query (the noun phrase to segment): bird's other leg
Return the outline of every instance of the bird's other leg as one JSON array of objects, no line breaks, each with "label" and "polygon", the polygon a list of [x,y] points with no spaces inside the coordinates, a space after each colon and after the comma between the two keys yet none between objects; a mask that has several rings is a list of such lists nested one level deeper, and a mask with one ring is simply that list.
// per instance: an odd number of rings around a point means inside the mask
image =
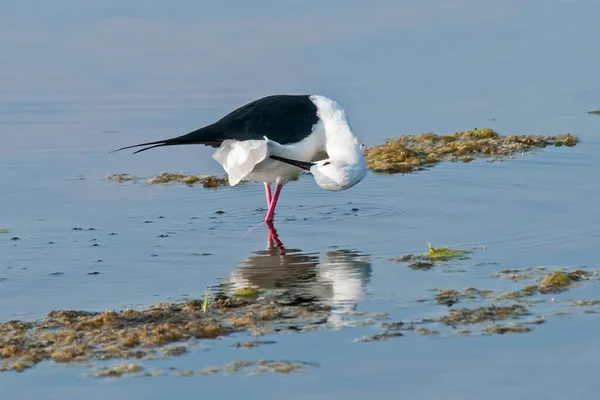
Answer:
[{"label": "bird's other leg", "polygon": [[283,184],[279,182],[277,182],[275,190],[271,200],[269,204],[269,206],[265,220],[265,222],[272,221],[273,219],[274,213],[277,203]]},{"label": "bird's other leg", "polygon": [[265,182],[264,184],[265,188],[265,192],[266,196],[267,207],[270,207],[271,199],[272,198],[271,193],[271,189],[270,184]]}]

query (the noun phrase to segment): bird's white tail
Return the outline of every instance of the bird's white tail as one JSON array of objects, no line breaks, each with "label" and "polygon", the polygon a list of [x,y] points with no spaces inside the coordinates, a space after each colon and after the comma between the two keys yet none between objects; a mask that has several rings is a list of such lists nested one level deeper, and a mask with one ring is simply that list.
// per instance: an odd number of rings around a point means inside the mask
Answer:
[{"label": "bird's white tail", "polygon": [[225,140],[213,155],[213,158],[220,163],[227,173],[230,185],[233,186],[240,182],[243,179],[254,169],[255,165],[265,160],[268,155],[268,148],[267,141],[263,140],[247,140],[243,141]]}]

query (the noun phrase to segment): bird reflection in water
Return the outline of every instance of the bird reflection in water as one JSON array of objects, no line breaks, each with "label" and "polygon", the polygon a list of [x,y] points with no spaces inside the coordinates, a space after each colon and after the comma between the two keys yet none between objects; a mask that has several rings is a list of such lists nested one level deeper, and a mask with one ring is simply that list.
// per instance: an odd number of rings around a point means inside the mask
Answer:
[{"label": "bird reflection in water", "polygon": [[268,230],[267,249],[255,252],[242,262],[229,274],[226,292],[234,293],[237,289],[250,287],[266,290],[270,296],[275,296],[280,304],[318,303],[332,306],[332,314],[328,322],[343,323],[343,314],[355,309],[357,301],[361,298],[368,283],[372,272],[369,256],[354,250],[340,249],[321,254],[317,252],[312,253],[293,248],[285,248],[273,224],[267,224]]}]

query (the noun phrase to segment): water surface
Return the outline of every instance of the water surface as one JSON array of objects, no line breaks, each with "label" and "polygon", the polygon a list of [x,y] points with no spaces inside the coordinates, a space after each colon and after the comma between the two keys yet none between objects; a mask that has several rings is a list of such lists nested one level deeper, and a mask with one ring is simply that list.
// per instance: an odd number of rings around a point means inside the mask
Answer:
[{"label": "water surface", "polygon": [[[0,43],[5,57],[0,78],[0,226],[11,231],[0,235],[0,320],[36,319],[53,309],[119,309],[202,296],[206,286],[254,285],[332,304],[338,309],[388,313],[396,321],[444,313],[446,307],[415,303],[436,288],[482,287],[506,291],[521,288],[519,283],[501,282],[488,275],[505,268],[598,266],[600,232],[598,162],[600,118],[585,112],[600,108],[599,57],[596,51],[600,5],[593,1],[432,1],[423,3],[383,1],[367,4],[360,2],[247,3],[236,1],[210,5],[186,1],[170,7],[157,2],[0,2]],[[425,336],[412,335],[375,343],[353,343],[353,339],[375,332],[371,326],[294,335],[272,335],[276,344],[245,351],[230,347],[239,337],[200,345],[192,353],[152,364],[165,367],[198,368],[240,359],[299,359],[321,364],[301,375],[249,377],[235,374],[193,378],[171,377],[106,381],[84,377],[85,368],[44,363],[22,374],[0,373],[0,383],[6,396],[25,398],[154,398],[193,396],[321,398],[405,397],[502,399],[507,397],[594,398],[593,373],[598,366],[597,318],[592,314],[576,314],[551,320],[527,334],[485,337]],[[167,172],[222,174],[207,147],[166,148],[137,155],[107,152],[122,146],[181,134],[213,121],[246,101],[275,92],[320,93],[336,99],[348,110],[355,133],[367,144],[377,144],[390,135],[431,131],[442,133],[488,126],[502,133],[574,133],[582,142],[574,148],[551,148],[498,163],[442,164],[430,170],[408,175],[369,175],[358,185],[342,194],[322,191],[308,175],[284,188],[274,224],[287,253],[283,258],[267,247],[267,228],[262,225],[264,198],[262,184],[210,190],[197,187],[106,182],[106,174],[125,172],[144,177]],[[452,270],[414,271],[387,259],[426,250],[426,243],[476,249],[470,260]],[[595,282],[556,296],[556,300],[599,298]],[[343,325],[343,313],[331,318]]]}]

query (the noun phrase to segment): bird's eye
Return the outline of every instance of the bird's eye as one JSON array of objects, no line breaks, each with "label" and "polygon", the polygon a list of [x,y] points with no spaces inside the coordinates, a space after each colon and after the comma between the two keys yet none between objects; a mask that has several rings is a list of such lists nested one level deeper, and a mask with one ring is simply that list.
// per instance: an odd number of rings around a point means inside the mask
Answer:
[{"label": "bird's eye", "polygon": [[323,165],[324,166],[332,164],[330,163],[332,162],[326,161]]}]

